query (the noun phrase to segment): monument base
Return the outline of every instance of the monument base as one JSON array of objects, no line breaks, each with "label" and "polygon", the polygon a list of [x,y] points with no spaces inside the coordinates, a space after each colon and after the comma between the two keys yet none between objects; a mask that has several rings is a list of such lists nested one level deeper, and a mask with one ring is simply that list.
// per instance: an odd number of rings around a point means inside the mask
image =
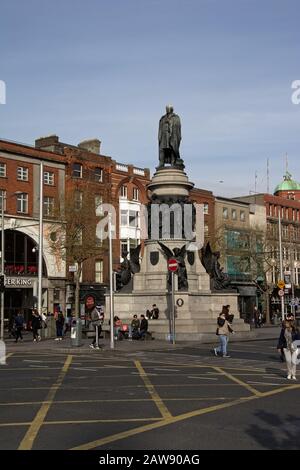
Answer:
[{"label": "monument base", "polygon": [[[238,335],[247,336],[250,331],[250,326],[241,319],[239,317],[237,301],[238,295],[234,293],[202,293],[176,292],[175,297],[176,311],[175,315],[176,329],[176,341],[189,341],[208,342],[216,340],[217,318],[222,309],[222,305],[230,305],[230,313],[234,315],[233,328]],[[139,315],[146,314],[146,310],[151,310],[153,304],[156,304],[160,312],[158,320],[149,320],[149,331],[151,331],[156,339],[163,339],[167,340],[170,330],[170,322],[169,318],[171,309],[171,296],[165,291],[158,292],[156,291],[154,295],[148,292],[130,293],[118,293],[114,295],[114,313],[125,323],[130,323],[134,314]],[[110,311],[109,296],[106,296],[106,315],[109,316]]]}]

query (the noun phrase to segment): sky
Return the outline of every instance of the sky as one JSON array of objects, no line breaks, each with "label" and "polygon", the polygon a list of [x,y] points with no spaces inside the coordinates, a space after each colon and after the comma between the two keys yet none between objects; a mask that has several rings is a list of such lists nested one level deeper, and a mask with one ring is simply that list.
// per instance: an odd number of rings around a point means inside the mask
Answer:
[{"label": "sky", "polygon": [[0,137],[33,145],[36,137],[57,133],[62,141],[76,145],[82,140],[95,137],[101,139],[101,152],[119,161],[154,170],[158,162],[158,123],[168,103],[172,103],[182,122],[182,140],[180,150],[189,178],[196,186],[227,197],[267,191],[267,158],[270,166],[270,192],[280,182],[285,171],[285,153],[288,157],[289,170],[296,180],[300,180],[300,106],[292,103],[292,82],[300,79],[300,1],[294,0],[148,0],[0,0],[0,79],[6,83],[6,104],[0,104]]}]

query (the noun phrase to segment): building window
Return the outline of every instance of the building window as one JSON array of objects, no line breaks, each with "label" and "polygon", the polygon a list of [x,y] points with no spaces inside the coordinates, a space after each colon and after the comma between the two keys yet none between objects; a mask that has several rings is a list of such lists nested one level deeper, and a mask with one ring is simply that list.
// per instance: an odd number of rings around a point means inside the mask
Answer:
[{"label": "building window", "polygon": [[72,176],[75,178],[82,178],[82,165],[78,163],[73,163],[72,168]]},{"label": "building window", "polygon": [[139,240],[135,239],[129,239],[129,245],[130,251],[137,247],[139,243]]},{"label": "building window", "polygon": [[54,211],[54,199],[55,198],[46,196],[45,198],[44,196],[44,214],[45,216],[49,216],[53,215]]},{"label": "building window", "polygon": [[284,238],[288,238],[289,234],[289,230],[287,225],[283,225],[282,228],[282,233]]},{"label": "building window", "polygon": [[102,246],[103,242],[103,229],[98,227],[96,229],[96,246]]},{"label": "building window", "polygon": [[75,210],[81,210],[83,201],[83,192],[78,190],[76,190],[74,196],[74,202]]},{"label": "building window", "polygon": [[232,220],[237,220],[237,213],[236,209],[232,209],[231,214]]},{"label": "building window", "polygon": [[54,184],[54,174],[55,173],[51,172],[46,171],[45,173],[44,171],[44,184],[53,186]]},{"label": "building window", "polygon": [[4,200],[4,205],[3,210],[6,211],[6,191],[4,190],[0,190],[0,211],[2,211],[2,206]]},{"label": "building window", "polygon": [[23,181],[28,181],[28,168],[24,167],[18,167],[17,170],[17,179]]},{"label": "building window", "polygon": [[123,198],[127,198],[127,194],[128,194],[127,190],[127,186],[123,186],[125,185],[121,186],[120,192],[120,196]]},{"label": "building window", "polygon": [[128,243],[127,239],[122,239],[121,242],[121,257],[123,258],[126,256],[124,255],[128,253]]},{"label": "building window", "polygon": [[133,188],[133,200],[138,201],[139,201],[139,189],[137,188]]},{"label": "building window", "polygon": [[98,182],[102,182],[103,180],[103,172],[102,168],[97,167],[96,169],[95,167],[95,181]]},{"label": "building window", "polygon": [[228,208],[223,207],[223,219],[228,219]]},{"label": "building window", "polygon": [[0,177],[6,177],[6,164],[4,163],[0,163]]},{"label": "building window", "polygon": [[82,230],[81,226],[77,226],[77,228],[74,234],[74,238],[73,236],[74,241],[74,245],[79,246],[83,245],[82,244],[82,239],[83,237]]},{"label": "building window", "polygon": [[204,227],[204,236],[207,237],[208,237],[209,233],[209,228],[207,224],[205,224]]},{"label": "building window", "polygon": [[21,193],[17,195],[17,212],[20,213],[28,213],[28,194],[24,193]]},{"label": "building window", "polygon": [[103,283],[103,262],[102,260],[98,260],[96,261],[95,262],[95,282],[98,283]]},{"label": "building window", "polygon": [[95,208],[96,216],[103,216],[103,207],[102,209],[103,200],[102,196],[98,195],[96,195],[95,198]]},{"label": "building window", "polygon": [[209,214],[209,205],[206,201],[203,205],[204,214]]},{"label": "building window", "polygon": [[138,228],[139,226],[139,212],[130,210],[129,213],[129,225],[132,227]]},{"label": "building window", "polygon": [[245,221],[245,211],[240,211],[240,221]]},{"label": "building window", "polygon": [[128,211],[126,210],[121,210],[121,226],[127,226],[128,224]]}]

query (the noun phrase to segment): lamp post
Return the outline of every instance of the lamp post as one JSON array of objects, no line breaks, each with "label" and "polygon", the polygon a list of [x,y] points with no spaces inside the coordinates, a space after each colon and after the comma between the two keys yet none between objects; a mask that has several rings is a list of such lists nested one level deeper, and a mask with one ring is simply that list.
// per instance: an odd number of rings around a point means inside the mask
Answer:
[{"label": "lamp post", "polygon": [[[279,208],[278,220],[279,236],[279,249],[280,269],[280,277],[282,281],[283,279],[283,267],[282,248],[282,242],[281,223],[281,209]],[[284,308],[284,296],[282,296],[281,299],[281,309],[282,321],[284,321],[284,317],[285,313]]]},{"label": "lamp post", "polygon": [[[4,238],[5,234],[4,225],[4,200],[5,202],[4,194],[6,193],[2,189],[1,196],[2,205],[1,210],[1,275],[4,276],[4,252],[5,242]],[[0,335],[2,342],[4,339],[4,290],[2,290],[1,293],[1,328]]]},{"label": "lamp post", "polygon": [[40,164],[40,180],[39,197],[40,195],[39,204],[39,237],[38,248],[39,246],[38,255],[38,312],[40,316],[42,313],[42,284],[43,262],[43,166],[44,166],[42,161]]},{"label": "lamp post", "polygon": [[112,217],[110,212],[108,215],[108,219],[109,251],[109,268],[110,290],[110,348],[114,350],[114,299],[113,294],[114,296],[113,274],[113,261],[112,238],[112,233],[113,229],[112,224]]}]

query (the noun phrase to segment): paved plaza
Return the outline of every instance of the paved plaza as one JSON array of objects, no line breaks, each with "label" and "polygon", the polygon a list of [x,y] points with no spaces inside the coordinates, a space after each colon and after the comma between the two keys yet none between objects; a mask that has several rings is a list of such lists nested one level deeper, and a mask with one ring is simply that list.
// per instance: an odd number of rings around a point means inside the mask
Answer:
[{"label": "paved plaza", "polygon": [[221,358],[211,355],[211,345],[185,344],[173,346],[165,342],[120,342],[112,352],[106,341],[101,351],[89,350],[87,344],[77,349],[70,348],[68,339],[62,346],[50,340],[35,345],[26,341],[19,345],[8,343],[7,366],[0,366],[0,449],[116,449],[120,450],[151,449],[297,449],[300,439],[300,383],[286,380],[285,364],[279,362],[274,339],[230,343],[231,358]]}]

